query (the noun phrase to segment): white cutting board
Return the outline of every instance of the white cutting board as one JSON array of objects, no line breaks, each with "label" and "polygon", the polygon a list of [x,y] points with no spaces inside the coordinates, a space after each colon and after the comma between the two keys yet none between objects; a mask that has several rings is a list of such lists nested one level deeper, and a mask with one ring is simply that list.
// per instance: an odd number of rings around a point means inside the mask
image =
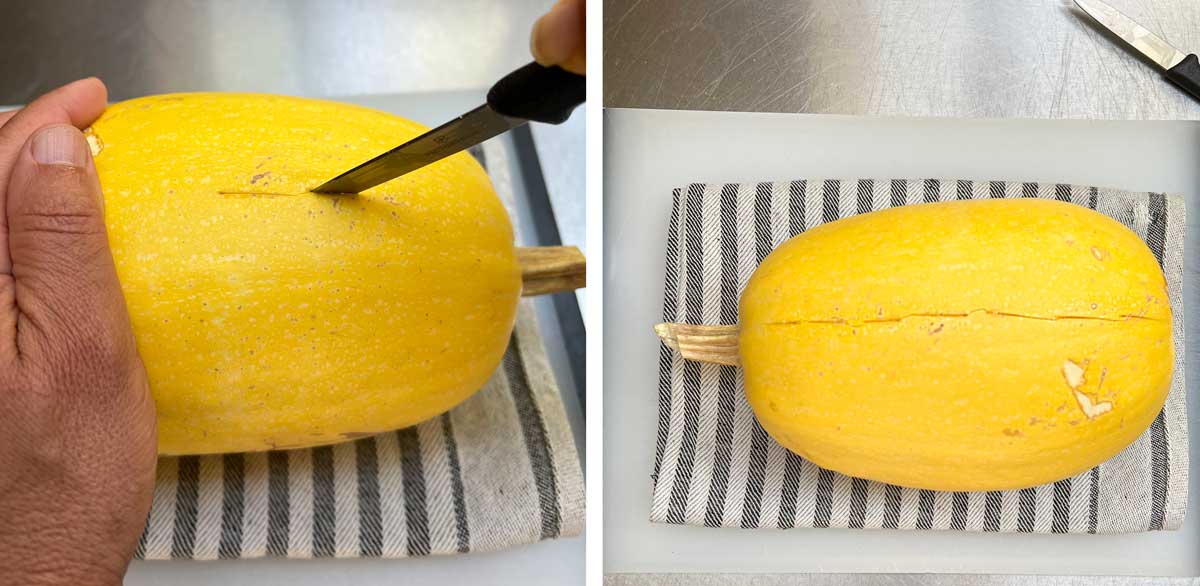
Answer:
[{"label": "white cutting board", "polygon": [[604,531],[606,572],[926,572],[1045,574],[1200,575],[1200,533],[1197,513],[1189,514],[1181,531],[1120,535],[1045,535],[915,531],[859,531],[834,529],[746,530],[673,526],[649,523],[650,481],[656,424],[659,345],[650,327],[661,317],[665,239],[673,187],[692,182],[738,182],[823,177],[926,177],[1049,181],[1177,193],[1187,198],[1189,216],[1184,280],[1192,460],[1191,495],[1197,495],[1197,389],[1200,371],[1196,292],[1200,178],[1200,123],[918,119],[608,109],[605,113],[604,180]]}]

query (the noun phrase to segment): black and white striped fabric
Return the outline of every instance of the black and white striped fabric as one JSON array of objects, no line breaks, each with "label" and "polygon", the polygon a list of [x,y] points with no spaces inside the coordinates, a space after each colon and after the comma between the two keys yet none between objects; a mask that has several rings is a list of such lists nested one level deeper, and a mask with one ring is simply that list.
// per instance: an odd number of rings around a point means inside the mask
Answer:
[{"label": "black and white striped fabric", "polygon": [[[530,305],[523,301],[510,345],[500,367],[483,389],[451,412],[417,426],[331,446],[276,452],[159,458],[153,506],[136,554],[141,559],[220,559],[272,556],[294,558],[345,557],[405,557],[495,550],[518,544],[578,534],[582,530],[584,503],[581,472],[573,438]],[[489,143],[475,156],[493,163],[492,182],[511,210],[511,189],[502,147]]]},{"label": "black and white striped fabric", "polygon": [[1182,281],[1185,217],[1183,200],[1159,193],[1134,193],[1074,185],[993,181],[853,179],[729,184],[693,184],[676,190],[668,237],[664,313],[665,321],[699,324],[735,324],[739,296],[758,263],[782,241],[807,229],[843,217],[901,205],[948,200],[1011,197],[1053,198],[1093,208],[1125,224],[1143,238],[1163,266],[1174,316],[1175,372],[1166,406],[1144,435],[1127,449],[1100,466],[1072,478],[1025,490],[957,493],[910,489],[854,478],[819,468],[776,444],[757,423],[744,396],[739,368],[683,360],[678,353],[663,345],[660,366],[659,412],[651,521],[663,523],[748,528],[835,527],[1055,533],[1116,533],[1179,528],[1186,508],[1188,475],[1188,441],[1185,403]]}]

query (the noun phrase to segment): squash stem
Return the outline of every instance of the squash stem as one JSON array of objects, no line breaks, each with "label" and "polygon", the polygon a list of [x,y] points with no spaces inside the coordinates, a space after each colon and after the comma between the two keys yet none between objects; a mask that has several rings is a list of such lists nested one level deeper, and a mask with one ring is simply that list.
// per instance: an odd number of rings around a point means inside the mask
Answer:
[{"label": "squash stem", "polygon": [[534,296],[569,291],[586,287],[586,259],[580,250],[573,246],[548,246],[546,247],[518,247],[515,252],[521,269],[523,283],[522,296]]},{"label": "squash stem", "polygon": [[662,323],[655,326],[655,332],[666,345],[679,351],[683,358],[690,360],[734,366],[740,366],[739,351],[739,337],[740,327],[736,325],[695,325],[675,323]]}]

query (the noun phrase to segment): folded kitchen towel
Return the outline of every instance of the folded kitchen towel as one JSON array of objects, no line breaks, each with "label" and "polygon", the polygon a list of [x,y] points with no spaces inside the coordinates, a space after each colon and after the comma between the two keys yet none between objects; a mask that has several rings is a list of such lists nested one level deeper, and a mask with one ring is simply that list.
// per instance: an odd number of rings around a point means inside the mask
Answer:
[{"label": "folded kitchen towel", "polygon": [[[451,412],[416,426],[336,445],[297,450],[206,456],[166,457],[159,459],[153,506],[136,554],[141,559],[196,559],[276,557],[378,557],[391,558],[484,551],[580,533],[584,507],[581,470],[571,431],[531,308],[522,301],[516,327],[503,362],[483,389]],[[488,162],[495,188],[511,209],[512,195],[503,146],[490,142],[474,155]]]},{"label": "folded kitchen towel", "polygon": [[686,361],[664,345],[661,350],[658,425],[651,520],[662,523],[751,528],[836,527],[1055,533],[1116,533],[1179,528],[1186,510],[1188,473],[1188,437],[1185,398],[1182,278],[1185,223],[1184,202],[1174,196],[1062,184],[958,180],[831,179],[741,184],[694,184],[676,189],[668,236],[664,312],[665,321],[698,324],[736,324],[739,296],[756,266],[777,245],[806,229],[844,217],[900,205],[948,200],[1012,197],[1052,198],[1092,208],[1125,224],[1145,240],[1164,269],[1174,316],[1175,371],[1167,404],[1148,430],[1123,452],[1095,468],[1071,478],[1024,490],[959,493],[911,489],[849,477],[817,467],[775,443],[758,424],[746,400],[739,368]]}]

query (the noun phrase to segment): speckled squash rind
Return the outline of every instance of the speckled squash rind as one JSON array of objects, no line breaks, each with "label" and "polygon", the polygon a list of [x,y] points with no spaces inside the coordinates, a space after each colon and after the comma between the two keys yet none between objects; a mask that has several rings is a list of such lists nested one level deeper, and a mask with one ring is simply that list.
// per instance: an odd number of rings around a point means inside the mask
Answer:
[{"label": "speckled squash rind", "polygon": [[425,131],[423,126],[379,111],[326,101],[253,94],[175,94],[136,99],[112,105],[88,132],[104,192],[109,239],[158,411],[160,454],[187,454],[246,451],[319,445],[414,424],[450,409],[480,388],[500,361],[513,325],[521,285],[510,222],[483,169],[465,152],[352,197],[316,195],[306,191],[350,167]]},{"label": "speckled squash rind", "polygon": [[1027,199],[963,201],[909,206],[852,217],[812,229],[779,246],[756,270],[740,301],[740,355],[749,402],[762,425],[779,443],[821,466],[850,475],[909,487],[953,491],[1001,490],[1033,486],[1075,475],[1117,454],[1145,430],[1159,412],[1170,388],[1173,368],[1171,317],[1165,278],[1149,248],[1129,229],[1102,214],[1064,202]]}]

